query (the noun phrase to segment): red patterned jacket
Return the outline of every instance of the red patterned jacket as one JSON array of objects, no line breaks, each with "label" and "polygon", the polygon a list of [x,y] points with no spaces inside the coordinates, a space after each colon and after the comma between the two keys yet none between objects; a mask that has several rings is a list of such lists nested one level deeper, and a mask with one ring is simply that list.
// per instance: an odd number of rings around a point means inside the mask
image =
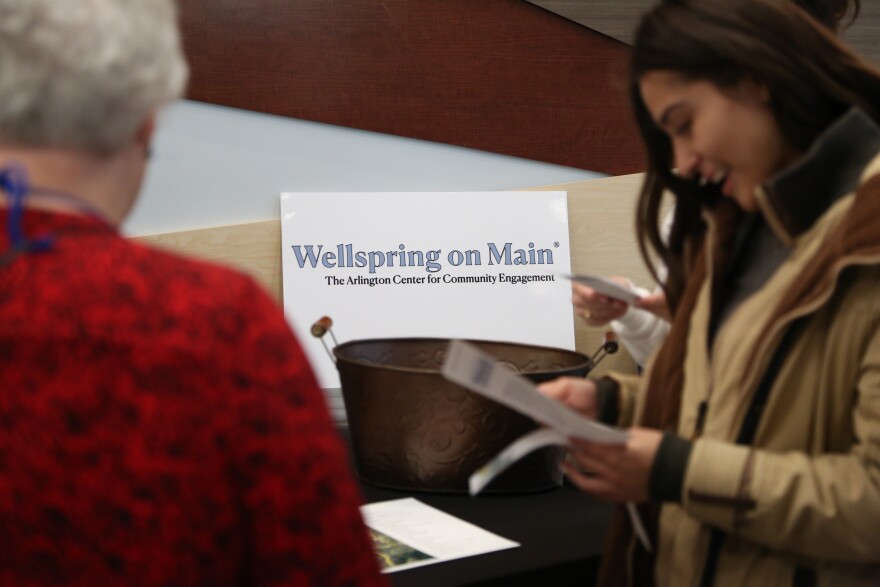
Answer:
[{"label": "red patterned jacket", "polygon": [[[25,214],[26,233],[33,237],[47,233],[55,236],[53,249],[0,260],[0,585],[58,585],[95,587],[105,585],[273,585],[360,586],[383,585],[358,509],[360,496],[309,366],[278,308],[250,279],[228,270],[166,254],[125,240],[97,219],[30,211]],[[0,254],[10,248],[5,232],[6,211],[0,208]]]}]

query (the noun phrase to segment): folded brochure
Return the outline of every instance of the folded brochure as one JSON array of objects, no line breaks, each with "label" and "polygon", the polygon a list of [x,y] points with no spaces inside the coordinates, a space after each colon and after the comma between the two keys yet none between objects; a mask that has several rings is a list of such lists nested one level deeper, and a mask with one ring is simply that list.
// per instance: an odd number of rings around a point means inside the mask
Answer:
[{"label": "folded brochure", "polygon": [[[599,443],[620,444],[627,442],[628,436],[626,431],[590,420],[559,402],[545,396],[538,391],[533,383],[472,344],[459,340],[454,340],[449,344],[442,370],[444,377],[451,381],[532,418],[546,427],[529,433],[516,440],[490,461],[471,475],[469,479],[469,493],[475,496],[494,478],[526,454],[548,445],[568,446],[571,436]],[[650,543],[633,504],[626,504],[640,541],[650,550]]]}]

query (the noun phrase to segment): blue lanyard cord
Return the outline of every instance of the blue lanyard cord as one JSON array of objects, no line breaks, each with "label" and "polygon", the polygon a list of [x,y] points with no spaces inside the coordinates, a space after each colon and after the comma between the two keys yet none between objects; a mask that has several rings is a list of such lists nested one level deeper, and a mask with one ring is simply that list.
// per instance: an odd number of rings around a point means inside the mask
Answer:
[{"label": "blue lanyard cord", "polygon": [[24,252],[31,252],[46,251],[52,248],[54,240],[51,236],[43,236],[33,240],[28,240],[25,234],[23,225],[24,199],[30,191],[29,178],[26,170],[22,165],[12,164],[0,170],[0,186],[7,194],[10,200],[10,204],[7,222],[7,229],[13,251]]}]

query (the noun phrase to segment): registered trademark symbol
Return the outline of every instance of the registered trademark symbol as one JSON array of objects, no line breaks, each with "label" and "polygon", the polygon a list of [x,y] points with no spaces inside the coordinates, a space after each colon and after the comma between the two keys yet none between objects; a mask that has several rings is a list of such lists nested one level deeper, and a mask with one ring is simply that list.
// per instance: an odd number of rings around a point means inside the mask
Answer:
[{"label": "registered trademark symbol", "polygon": [[555,248],[559,248],[560,245],[558,241],[557,241],[553,243],[553,245]]}]

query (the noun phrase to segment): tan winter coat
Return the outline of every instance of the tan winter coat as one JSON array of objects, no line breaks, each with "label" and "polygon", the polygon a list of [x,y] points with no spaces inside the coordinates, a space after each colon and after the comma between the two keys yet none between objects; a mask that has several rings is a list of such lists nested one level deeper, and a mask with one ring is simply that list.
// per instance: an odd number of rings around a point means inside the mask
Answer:
[{"label": "tan winter coat", "polygon": [[[699,402],[707,400],[709,406],[702,434],[695,440],[684,482],[682,503],[662,506],[655,577],[658,587],[698,587],[713,526],[727,531],[716,574],[715,586],[793,586],[797,567],[813,570],[820,586],[880,585],[880,158],[876,157],[865,170],[858,191],[835,202],[808,230],[792,239],[765,197],[759,197],[763,215],[775,233],[792,246],[791,253],[763,287],[736,308],[717,333],[710,360],[707,344],[712,269],[697,296],[687,336],[678,435],[693,438]],[[804,330],[791,347],[773,386],[752,446],[734,444],[745,413],[787,325],[800,316],[808,316]],[[640,422],[644,392],[636,381],[621,377],[623,420]]]}]

